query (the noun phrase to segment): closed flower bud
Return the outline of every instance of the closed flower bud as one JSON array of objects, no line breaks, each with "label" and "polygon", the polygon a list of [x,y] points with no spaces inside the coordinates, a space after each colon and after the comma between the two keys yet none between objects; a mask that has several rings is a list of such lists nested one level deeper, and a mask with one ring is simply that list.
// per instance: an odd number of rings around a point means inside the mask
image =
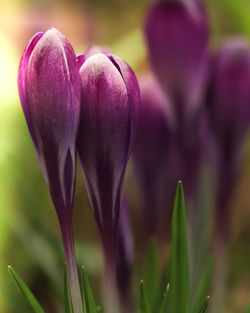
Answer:
[{"label": "closed flower bud", "polygon": [[[171,118],[169,110],[169,103],[156,80],[151,76],[147,76],[142,79],[140,84],[141,90],[141,103],[137,117],[137,128],[133,153],[133,157],[136,176],[137,176],[141,192],[143,207],[143,215],[145,219],[147,235],[156,234],[159,226],[159,222],[164,210],[167,210],[167,201],[170,195],[169,192],[171,187],[167,183],[172,171],[169,167],[169,158],[171,154],[172,139],[171,128]],[[177,182],[173,182],[174,189]],[[176,171],[172,164],[170,167]]]},{"label": "closed flower bud", "polygon": [[[104,249],[106,270],[105,292],[109,294],[104,297],[106,300],[106,312],[117,312],[118,300],[116,282],[115,261],[117,233],[117,225],[120,207],[121,197],[124,175],[130,152],[135,129],[135,117],[139,100],[139,88],[135,75],[128,65],[119,58],[113,55],[100,53],[91,56],[84,62],[80,69],[81,83],[81,109],[79,133],[78,148],[81,161],[84,171],[90,201],[101,235]],[[110,283],[106,285],[107,280]]]},{"label": "closed flower bud", "polygon": [[127,64],[117,57],[100,53],[89,57],[83,64],[80,70],[81,82],[81,112],[78,148],[86,179],[90,199],[96,219],[104,240],[114,240],[119,213],[121,192],[124,174],[131,148],[131,144],[135,126],[134,126],[136,109],[139,101],[139,88],[134,74]]},{"label": "closed flower bud", "polygon": [[80,103],[80,82],[77,70],[75,53],[67,40],[56,29],[51,29],[46,32],[36,34],[31,40],[22,57],[19,68],[18,85],[21,102],[27,123],[40,160],[44,175],[48,183],[55,206],[59,216],[66,213],[67,210],[71,210],[74,189],[75,175],[75,152],[76,148],[75,144],[78,126]]},{"label": "closed flower bud", "polygon": [[207,95],[207,107],[213,132],[217,143],[218,157],[218,214],[220,215],[218,219],[219,227],[228,231],[225,221],[228,219],[228,208],[230,197],[234,189],[240,166],[242,147],[243,142],[246,136],[250,124],[250,48],[248,42],[241,38],[235,38],[227,40],[217,54],[212,60],[210,77]]},{"label": "closed flower bud", "polygon": [[216,203],[214,234],[215,238],[214,243],[214,252],[215,258],[213,291],[211,307],[212,312],[218,312],[222,310],[223,298],[220,292],[226,284],[227,265],[227,260],[231,215],[231,200],[234,195],[241,168],[243,146],[250,124],[250,47],[248,42],[242,38],[233,38],[226,41],[211,61],[209,83],[207,95],[207,108],[215,141],[217,150],[217,167],[215,172],[217,176]]},{"label": "closed flower bud", "polygon": [[154,3],[150,10],[146,21],[145,30],[146,43],[147,43],[150,61],[153,70],[163,89],[168,95],[172,104],[175,113],[176,123],[182,123],[182,119],[189,120],[199,107],[206,73],[207,63],[208,29],[206,15],[200,3],[196,1],[190,1],[178,0],[174,1],[168,0],[161,0]]},{"label": "closed flower bud", "polygon": [[21,102],[30,133],[38,155],[45,178],[49,186],[52,198],[60,223],[68,269],[72,300],[74,312],[79,313],[83,312],[79,286],[77,270],[75,261],[72,226],[72,206],[75,182],[75,175],[76,139],[79,121],[80,107],[80,79],[75,54],[69,42],[55,29],[51,29],[44,33],[38,33],[33,37],[25,50],[19,65],[18,82],[19,93]]},{"label": "closed flower bud", "polygon": [[208,93],[208,108],[212,124],[217,136],[221,142],[226,144],[225,140],[230,136],[230,141],[235,143],[240,142],[242,137],[246,134],[246,131],[249,126],[250,118],[250,50],[249,43],[241,37],[227,40],[212,61],[210,83]]}]

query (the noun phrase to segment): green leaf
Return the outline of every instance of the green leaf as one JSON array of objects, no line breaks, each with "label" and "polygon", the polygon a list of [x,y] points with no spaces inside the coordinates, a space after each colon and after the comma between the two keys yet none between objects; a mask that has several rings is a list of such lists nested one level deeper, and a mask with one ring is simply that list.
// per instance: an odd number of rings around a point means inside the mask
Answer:
[{"label": "green leaf", "polygon": [[32,308],[35,313],[45,313],[44,311],[31,291],[24,281],[21,278],[14,270],[11,266],[8,266],[8,270],[10,274],[16,285],[28,302]]},{"label": "green leaf", "polygon": [[148,298],[146,293],[145,290],[144,284],[143,280],[141,280],[140,285],[140,308],[139,312],[142,313],[151,313],[151,311]]},{"label": "green leaf", "polygon": [[147,257],[145,273],[145,289],[148,296],[149,303],[152,311],[154,311],[155,310],[158,298],[159,284],[159,277],[157,259],[156,239],[151,239],[149,245],[148,253]]},{"label": "green leaf", "polygon": [[207,312],[209,298],[208,296],[202,305],[199,311],[196,312],[198,313],[203,313]]},{"label": "green leaf", "polygon": [[166,313],[168,312],[169,300],[169,290],[170,286],[168,283],[165,291],[163,297],[161,308],[160,313]]},{"label": "green leaf", "polygon": [[82,288],[83,298],[85,309],[85,313],[94,313],[101,312],[101,310],[99,308],[97,309],[92,289],[89,281],[85,267],[81,267],[81,284]]},{"label": "green leaf", "polygon": [[181,182],[178,182],[174,206],[172,221],[172,233],[171,244],[170,267],[170,307],[169,311],[177,313],[186,313],[188,309],[189,281],[189,275],[188,252],[187,234],[186,227],[186,212],[184,196],[183,187]]},{"label": "green leaf", "polygon": [[66,267],[65,265],[64,276],[64,293],[65,309],[65,313],[73,313],[71,297],[70,290],[68,282],[68,276]]},{"label": "green leaf", "polygon": [[207,294],[210,282],[211,282],[212,270],[212,263],[210,258],[205,266],[198,285],[195,296],[191,312],[193,313],[197,313],[201,307]]}]

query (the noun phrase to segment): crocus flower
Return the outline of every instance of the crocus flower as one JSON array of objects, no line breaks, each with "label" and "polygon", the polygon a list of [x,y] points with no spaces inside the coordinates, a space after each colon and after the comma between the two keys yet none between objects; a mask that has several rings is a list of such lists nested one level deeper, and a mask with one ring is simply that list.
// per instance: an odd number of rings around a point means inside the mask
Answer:
[{"label": "crocus flower", "polygon": [[207,98],[207,107],[211,123],[211,127],[217,144],[217,193],[215,217],[215,227],[214,232],[215,238],[214,247],[216,259],[215,258],[214,282],[211,308],[213,312],[221,311],[223,301],[225,282],[227,263],[227,256],[228,240],[230,221],[230,204],[236,185],[241,166],[242,149],[250,123],[250,52],[249,43],[242,38],[228,39],[211,61],[211,72],[208,89]]},{"label": "crocus flower", "polygon": [[[110,273],[108,281],[115,281],[115,263],[115,252],[117,228],[123,182],[126,166],[130,155],[131,147],[135,129],[135,117],[139,100],[139,90],[137,81],[134,73],[126,63],[116,56],[109,54],[100,53],[91,56],[83,63],[80,69],[81,83],[81,111],[78,146],[80,158],[83,167],[90,201],[98,226],[100,230],[103,243],[106,263],[106,271]],[[109,310],[116,312],[111,303]],[[115,291],[115,287],[109,286]]]},{"label": "crocus flower", "polygon": [[145,34],[151,66],[163,89],[167,93],[174,110],[174,117],[178,126],[189,123],[193,116],[199,108],[206,75],[207,61],[208,31],[207,18],[201,3],[195,1],[173,0],[160,0],[155,2],[149,11],[146,21],[145,30]]},{"label": "crocus flower", "polygon": [[62,34],[55,29],[51,29],[43,33],[38,33],[32,38],[24,52],[19,66],[18,81],[19,94],[26,121],[41,164],[44,176],[48,184],[53,202],[57,212],[61,228],[67,262],[69,269],[69,277],[72,290],[72,300],[74,308],[74,312],[81,313],[82,308],[77,271],[75,263],[72,229],[72,204],[74,192],[75,177],[76,138],[78,127],[80,108],[80,79],[76,62],[76,56],[70,44]]},{"label": "crocus flower", "polygon": [[218,213],[222,214],[221,221],[225,230],[225,218],[223,210],[226,208],[230,193],[232,192],[239,172],[242,148],[249,127],[250,119],[250,60],[250,50],[249,43],[245,40],[241,38],[227,40],[212,61],[210,81],[208,89],[207,106],[212,128],[217,142],[218,151],[219,181],[219,186],[218,199],[220,208]]},{"label": "crocus flower", "polygon": [[81,112],[78,147],[80,157],[84,171],[90,199],[96,219],[104,240],[106,244],[110,244],[114,239],[119,213],[121,192],[125,170],[130,153],[132,138],[134,133],[136,108],[139,101],[139,90],[136,78],[134,74],[127,64],[117,57],[112,55],[106,55],[101,53],[92,56],[87,59],[80,68],[81,83]]},{"label": "crocus flower", "polygon": [[[170,205],[178,177],[176,175],[176,181],[171,181],[176,172],[175,162],[171,162],[173,141],[172,130],[172,119],[168,100],[157,82],[152,75],[148,75],[140,80],[141,98],[141,103],[137,117],[137,128],[133,153],[133,157],[135,172],[140,186],[143,210],[143,214],[145,221],[147,236],[156,235],[159,230],[159,223],[165,211],[170,212]],[[173,191],[170,190],[173,185]]]}]

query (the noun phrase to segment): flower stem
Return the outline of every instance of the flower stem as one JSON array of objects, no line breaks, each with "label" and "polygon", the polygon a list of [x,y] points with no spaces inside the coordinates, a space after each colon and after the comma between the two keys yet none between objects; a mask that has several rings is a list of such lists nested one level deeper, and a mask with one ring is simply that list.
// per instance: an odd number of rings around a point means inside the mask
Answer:
[{"label": "flower stem", "polygon": [[119,305],[119,299],[117,283],[116,268],[116,253],[114,236],[103,236],[104,262],[104,278],[103,282],[104,298],[105,312],[108,313],[118,313],[120,312]]},{"label": "flower stem", "polygon": [[73,232],[72,225],[71,223],[67,223],[66,227],[63,223],[60,223],[63,242],[66,261],[69,280],[69,284],[71,296],[73,311],[73,313],[83,313],[83,307],[81,294],[80,290],[79,279],[76,261],[74,245]]}]

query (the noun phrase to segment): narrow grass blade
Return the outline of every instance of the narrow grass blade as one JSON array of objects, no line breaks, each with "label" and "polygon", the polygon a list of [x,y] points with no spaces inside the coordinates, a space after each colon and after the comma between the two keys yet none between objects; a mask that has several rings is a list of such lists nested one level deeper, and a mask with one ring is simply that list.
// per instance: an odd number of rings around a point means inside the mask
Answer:
[{"label": "narrow grass blade", "polygon": [[99,308],[97,311],[97,308],[94,297],[92,289],[87,275],[86,269],[83,267],[81,267],[81,282],[83,294],[83,298],[85,310],[85,313],[95,313],[100,312]]},{"label": "narrow grass blade", "polygon": [[198,313],[206,313],[208,308],[208,304],[209,298],[208,296],[205,301],[201,307],[199,311],[196,312]]},{"label": "narrow grass blade", "polygon": [[65,265],[64,276],[64,293],[65,309],[65,313],[73,313],[71,297],[69,285],[68,280],[68,278],[66,266]]},{"label": "narrow grass blade", "polygon": [[168,313],[169,299],[169,290],[170,286],[168,283],[167,286],[163,296],[163,300],[162,301],[160,313]]},{"label": "narrow grass blade", "polygon": [[186,212],[184,196],[183,187],[181,182],[179,182],[177,188],[174,206],[172,221],[172,233],[171,244],[170,267],[170,307],[169,311],[176,313],[186,313],[188,310],[189,281],[189,275],[188,252],[187,234],[186,225]]},{"label": "narrow grass blade", "polygon": [[146,293],[145,290],[144,284],[143,280],[141,280],[140,285],[140,308],[139,312],[142,313],[151,313],[151,311],[148,298]]},{"label": "narrow grass blade", "polygon": [[14,270],[11,266],[8,266],[8,270],[10,274],[16,285],[28,302],[32,308],[35,313],[45,313],[41,306],[38,302],[29,288],[26,284],[21,278]]},{"label": "narrow grass blade", "polygon": [[191,312],[193,313],[197,313],[201,307],[204,301],[204,299],[208,293],[208,289],[211,281],[212,271],[212,264],[211,259],[210,259],[205,266],[199,282],[198,285],[195,296]]}]

